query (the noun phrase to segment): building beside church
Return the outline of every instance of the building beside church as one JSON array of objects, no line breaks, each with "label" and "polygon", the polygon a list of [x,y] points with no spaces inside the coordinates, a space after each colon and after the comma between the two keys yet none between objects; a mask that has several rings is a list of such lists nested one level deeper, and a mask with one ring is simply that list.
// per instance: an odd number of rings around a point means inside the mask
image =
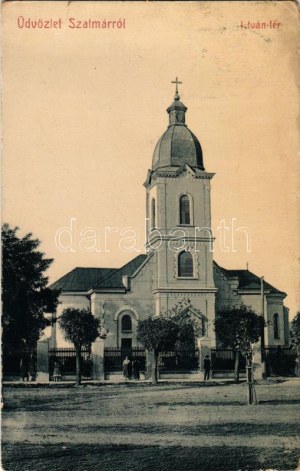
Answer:
[{"label": "building beside church", "polygon": [[[213,261],[211,221],[211,203],[210,199],[211,183],[214,174],[205,170],[201,146],[197,138],[186,125],[186,107],[180,100],[176,83],[176,91],[173,103],[167,109],[169,124],[156,146],[153,154],[152,167],[148,172],[144,185],[146,190],[146,211],[148,240],[145,255],[139,255],[120,268],[75,268],[52,284],[51,288],[61,290],[57,316],[67,307],[90,307],[92,313],[101,319],[102,325],[108,332],[105,342],[106,347],[130,348],[138,345],[136,333],[138,320],[156,315],[175,306],[179,301],[190,299],[192,315],[197,316],[202,328],[202,336],[210,338],[212,346],[216,345],[214,322],[217,309],[223,306],[244,304],[252,306],[257,313],[261,313],[261,279],[248,270],[227,270]],[[271,322],[266,329],[265,346],[287,345],[289,340],[288,331],[288,311],[283,304],[286,294],[264,281],[263,288],[265,318]],[[51,346],[56,347],[66,344],[56,323],[52,331]]]}]

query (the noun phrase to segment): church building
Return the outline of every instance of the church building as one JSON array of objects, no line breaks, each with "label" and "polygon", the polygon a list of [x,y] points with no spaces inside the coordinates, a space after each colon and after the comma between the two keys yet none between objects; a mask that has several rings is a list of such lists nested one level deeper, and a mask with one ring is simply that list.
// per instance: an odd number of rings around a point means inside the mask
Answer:
[{"label": "church building", "polygon": [[[263,286],[260,278],[248,270],[228,270],[218,265],[213,259],[213,237],[211,227],[211,184],[214,174],[205,170],[201,144],[186,124],[187,107],[180,101],[176,80],[176,91],[174,100],[167,110],[169,123],[166,130],[158,141],[154,150],[152,164],[144,184],[146,192],[146,214],[148,238],[145,255],[139,255],[120,268],[75,268],[52,284],[50,288],[61,290],[57,316],[67,307],[90,308],[93,314],[101,319],[101,324],[108,334],[105,340],[105,347],[131,348],[137,346],[137,321],[171,309],[181,301],[190,300],[191,311],[202,327],[202,336],[210,339],[212,347],[216,345],[214,322],[217,309],[223,306],[245,304],[251,306],[257,313],[261,312],[263,294],[265,319],[270,321],[265,334],[265,346],[288,345],[288,312],[283,303],[286,294],[263,280]],[[53,327],[50,344],[54,347],[66,345],[57,323]]]}]

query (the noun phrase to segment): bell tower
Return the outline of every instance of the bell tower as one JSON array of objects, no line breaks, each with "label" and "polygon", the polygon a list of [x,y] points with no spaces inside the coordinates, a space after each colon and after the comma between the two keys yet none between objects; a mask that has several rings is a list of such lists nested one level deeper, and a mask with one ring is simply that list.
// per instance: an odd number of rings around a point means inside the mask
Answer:
[{"label": "bell tower", "polygon": [[180,83],[176,77],[176,88],[173,103],[166,109],[169,116],[169,125],[156,145],[153,156],[152,167],[148,172],[147,179],[144,185],[146,189],[147,251],[154,254],[153,292],[156,302],[156,314],[171,308],[183,299],[189,299],[194,307],[200,310],[207,320],[207,330],[204,334],[214,338],[213,323],[215,316],[215,296],[216,290],[213,277],[213,238],[211,226],[210,182],[214,174],[205,171],[201,146],[197,138],[189,129],[186,124],[186,115],[187,107],[181,102],[177,87]]}]

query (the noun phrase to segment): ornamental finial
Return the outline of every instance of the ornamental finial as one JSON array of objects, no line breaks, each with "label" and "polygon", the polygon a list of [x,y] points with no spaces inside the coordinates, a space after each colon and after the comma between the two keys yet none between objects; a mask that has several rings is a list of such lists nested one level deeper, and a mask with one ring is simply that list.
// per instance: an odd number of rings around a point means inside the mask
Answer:
[{"label": "ornamental finial", "polygon": [[178,84],[182,84],[182,82],[178,80],[178,77],[176,77],[176,80],[171,82],[172,83],[176,84],[175,91],[175,95],[174,99],[177,101],[179,101],[180,97],[178,93]]}]

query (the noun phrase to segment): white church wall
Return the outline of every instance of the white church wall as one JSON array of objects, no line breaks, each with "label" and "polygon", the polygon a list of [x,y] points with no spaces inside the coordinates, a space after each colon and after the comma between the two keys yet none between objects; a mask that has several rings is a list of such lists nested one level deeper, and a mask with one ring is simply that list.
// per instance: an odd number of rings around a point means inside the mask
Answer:
[{"label": "white church wall", "polygon": [[[262,310],[261,305],[261,298],[260,293],[256,293],[258,294],[243,294],[241,295],[241,299],[242,303],[248,306],[252,307],[252,308],[258,315],[261,314]],[[266,298],[265,300],[265,310],[267,306],[266,302]]]},{"label": "white church wall", "polygon": [[[121,347],[121,338],[131,338],[133,347],[138,345],[136,335],[137,323],[139,319],[144,319],[153,314],[154,310],[153,302],[153,298],[149,296],[147,297],[143,296],[142,293],[122,294],[111,294],[105,293],[101,294],[97,293],[95,301],[95,305],[100,305],[104,306],[101,310],[101,320],[104,327],[108,330],[108,334],[105,340],[105,346],[110,347]],[[121,319],[123,314],[128,314],[131,316],[132,324],[132,333],[121,333]],[[97,309],[99,314],[100,310],[101,309]],[[98,313],[96,316],[100,317]]]},{"label": "white church wall", "polygon": [[[105,342],[105,346],[120,347],[122,338],[132,339],[132,345],[137,347],[138,343],[136,338],[137,328],[137,323],[139,319],[144,319],[154,314],[155,310],[154,305],[154,299],[152,295],[152,261],[150,258],[145,266],[141,268],[136,277],[130,279],[130,283],[131,287],[129,292],[123,293],[94,293],[92,296],[92,311],[96,316],[100,318],[105,328],[109,331]],[[125,313],[131,315],[132,323],[132,333],[125,333],[121,331],[121,317]]]},{"label": "white church wall", "polygon": [[[283,301],[282,297],[273,296],[265,295],[264,300],[264,304],[265,318],[269,323],[265,330],[265,345],[268,346],[285,345],[285,339],[286,335],[285,331],[284,312],[284,308]],[[252,307],[257,314],[261,314],[262,310],[261,305],[261,296],[259,292],[255,294],[243,294],[242,299],[243,303],[247,305]],[[279,326],[280,338],[275,340],[274,335],[273,314],[278,313],[279,317]]]},{"label": "white church wall", "polygon": [[214,277],[215,285],[217,289],[216,300],[216,311],[224,306],[233,305],[238,305],[242,303],[242,299],[240,295],[232,290],[231,285],[228,280],[216,266],[214,266]]},{"label": "white church wall", "polygon": [[[210,181],[206,179],[201,180],[197,180],[191,175],[187,173],[185,175],[176,178],[158,179],[159,205],[159,210],[165,217],[165,224],[162,220],[161,227],[170,230],[180,225],[179,216],[179,199],[181,195],[185,194],[189,195],[192,200],[191,203],[192,215],[191,226],[196,226],[200,228],[210,227],[210,213],[209,200],[207,192],[210,185]],[[189,226],[183,227],[189,232]],[[162,203],[166,202],[164,205],[166,210],[165,212]]]}]

